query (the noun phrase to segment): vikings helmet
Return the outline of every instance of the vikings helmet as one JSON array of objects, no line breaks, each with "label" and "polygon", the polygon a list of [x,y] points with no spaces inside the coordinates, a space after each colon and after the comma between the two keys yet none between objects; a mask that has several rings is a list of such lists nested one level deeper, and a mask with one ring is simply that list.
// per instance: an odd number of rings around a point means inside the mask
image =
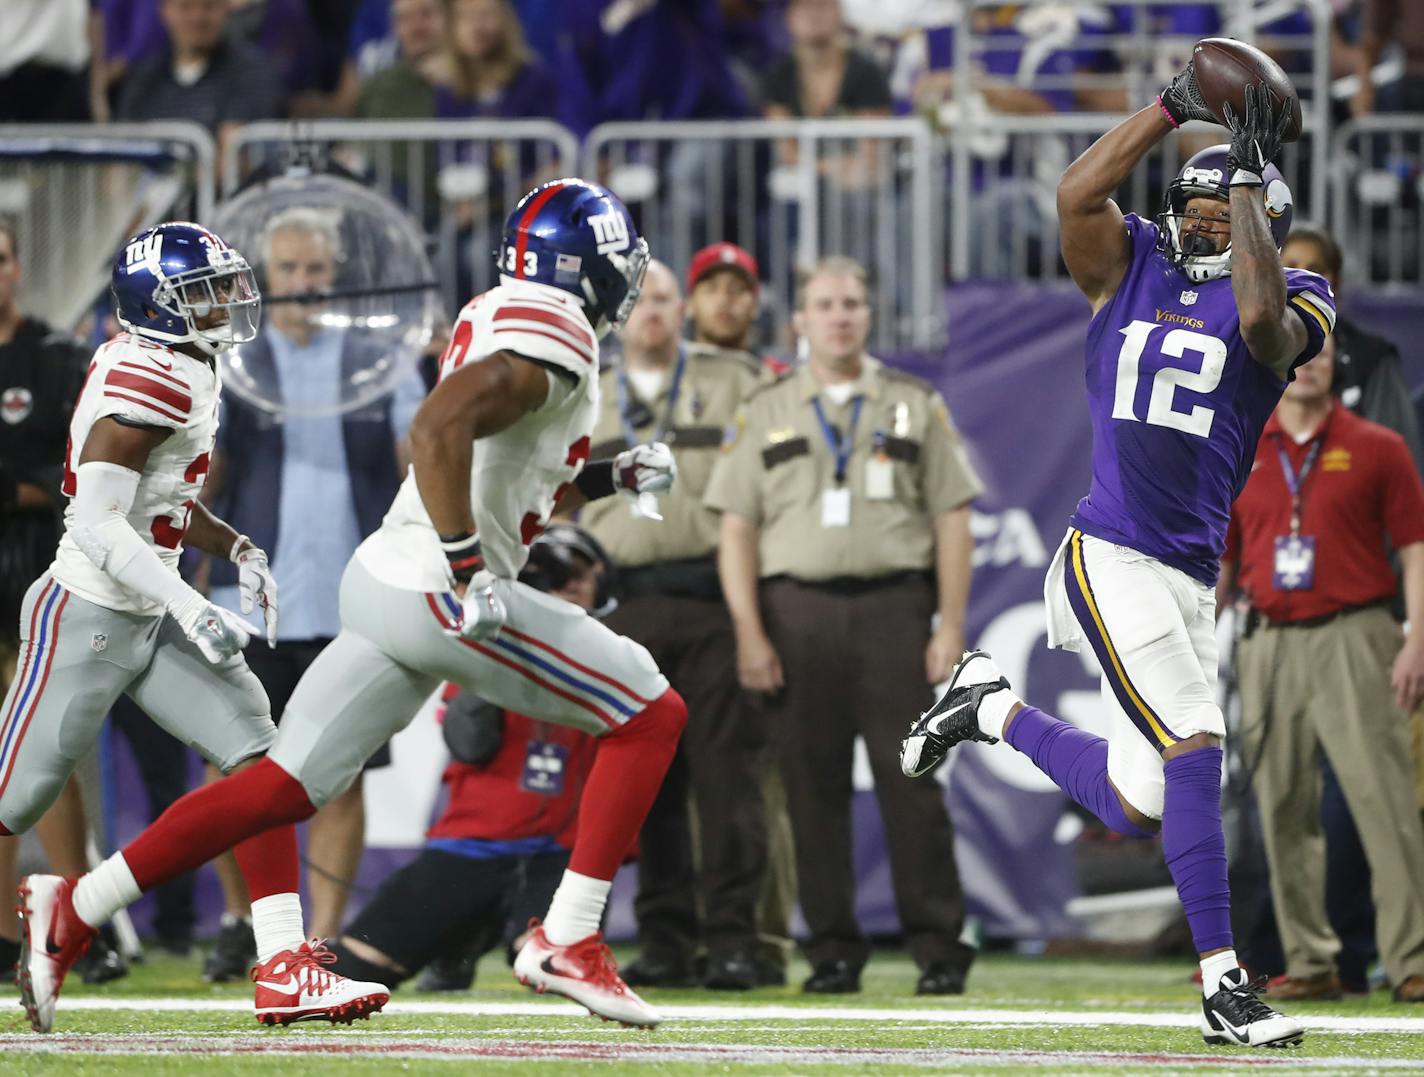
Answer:
[{"label": "vikings helmet", "polygon": [[560,179],[542,185],[524,196],[507,220],[500,249],[494,251],[497,268],[506,277],[550,285],[574,295],[583,304],[590,321],[600,337],[625,320],[636,303],[649,256],[647,243],[638,234],[628,210],[617,197],[603,187],[577,179]]},{"label": "vikings helmet", "polygon": [[[1193,282],[1199,283],[1217,279],[1230,274],[1230,247],[1218,252],[1205,236],[1184,235],[1182,227],[1188,201],[1199,196],[1228,201],[1231,170],[1228,160],[1229,145],[1221,144],[1203,150],[1192,156],[1168,186],[1157,222],[1159,228],[1158,245]],[[1293,212],[1291,192],[1278,168],[1269,163],[1262,175],[1266,212],[1272,235],[1279,250],[1290,231]]]},{"label": "vikings helmet", "polygon": [[118,322],[135,335],[165,344],[194,343],[209,356],[232,345],[254,339],[260,318],[260,297],[252,269],[242,255],[204,227],[190,222],[166,222],[139,233],[126,242],[114,264],[111,283]]}]

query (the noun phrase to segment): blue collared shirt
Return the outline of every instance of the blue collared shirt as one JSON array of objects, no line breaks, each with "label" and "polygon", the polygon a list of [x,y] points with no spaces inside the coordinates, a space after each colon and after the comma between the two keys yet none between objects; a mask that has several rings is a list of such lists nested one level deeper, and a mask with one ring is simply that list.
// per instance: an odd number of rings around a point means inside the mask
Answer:
[{"label": "blue collared shirt", "polygon": [[[301,415],[332,407],[341,397],[343,328],[318,330],[304,346],[269,326],[264,330],[288,416],[283,425],[283,453],[278,508],[278,533],[271,561],[280,596],[279,639],[296,641],[334,637],[340,631],[339,587],[344,568],[362,539],[351,490],[341,413]],[[424,383],[412,364],[395,389],[391,419],[394,438],[403,438],[424,395]],[[225,608],[239,612],[239,590],[234,586],[213,588],[210,600]]]}]

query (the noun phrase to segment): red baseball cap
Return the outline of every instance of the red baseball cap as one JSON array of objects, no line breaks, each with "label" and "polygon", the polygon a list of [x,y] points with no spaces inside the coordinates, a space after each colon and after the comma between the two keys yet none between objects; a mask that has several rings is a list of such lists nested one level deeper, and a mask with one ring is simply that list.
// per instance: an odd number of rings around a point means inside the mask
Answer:
[{"label": "red baseball cap", "polygon": [[755,290],[760,287],[758,263],[750,252],[731,242],[718,242],[699,250],[691,259],[687,273],[686,288],[689,293],[708,273],[720,268],[734,269],[745,275]]}]

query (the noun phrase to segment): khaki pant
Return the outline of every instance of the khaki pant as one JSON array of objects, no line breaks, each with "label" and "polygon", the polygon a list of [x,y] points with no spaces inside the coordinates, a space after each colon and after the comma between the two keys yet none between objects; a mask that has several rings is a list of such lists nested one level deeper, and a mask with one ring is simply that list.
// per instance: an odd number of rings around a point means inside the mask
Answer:
[{"label": "khaki pant", "polygon": [[1369,862],[1377,917],[1377,941],[1388,977],[1396,985],[1410,975],[1424,975],[1424,832],[1416,802],[1408,720],[1394,705],[1389,672],[1402,643],[1401,630],[1383,608],[1350,613],[1322,626],[1303,628],[1262,627],[1238,649],[1239,678],[1243,707],[1243,741],[1247,763],[1258,760],[1254,781],[1271,872],[1272,893],[1289,976],[1304,978],[1333,972],[1340,943],[1328,920],[1325,907],[1325,851],[1319,811],[1321,777],[1318,754],[1323,750],[1337,774]]}]

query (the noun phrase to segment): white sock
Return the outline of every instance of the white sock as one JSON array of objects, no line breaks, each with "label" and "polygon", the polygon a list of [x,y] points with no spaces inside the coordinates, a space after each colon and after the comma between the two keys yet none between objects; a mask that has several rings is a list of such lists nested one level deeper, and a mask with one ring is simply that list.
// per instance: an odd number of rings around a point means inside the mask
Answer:
[{"label": "white sock", "polygon": [[977,720],[981,732],[1001,740],[1003,739],[1003,729],[1011,709],[1022,702],[1011,689],[1004,689],[985,696],[978,707]]},{"label": "white sock", "polygon": [[1219,990],[1221,976],[1239,967],[1239,962],[1234,949],[1229,949],[1201,959],[1202,983],[1204,996],[1209,997]]},{"label": "white sock", "polygon": [[596,879],[566,870],[553,898],[543,925],[546,937],[555,945],[567,945],[581,940],[597,932],[611,887],[611,881]]},{"label": "white sock", "polygon": [[121,853],[115,853],[98,866],[80,878],[76,884],[73,894],[74,907],[81,920],[92,927],[97,928],[107,922],[116,912],[137,900],[142,893]]},{"label": "white sock", "polygon": [[284,950],[296,950],[306,941],[299,895],[295,893],[282,893],[259,899],[251,904],[252,922],[259,964],[264,963]]}]

